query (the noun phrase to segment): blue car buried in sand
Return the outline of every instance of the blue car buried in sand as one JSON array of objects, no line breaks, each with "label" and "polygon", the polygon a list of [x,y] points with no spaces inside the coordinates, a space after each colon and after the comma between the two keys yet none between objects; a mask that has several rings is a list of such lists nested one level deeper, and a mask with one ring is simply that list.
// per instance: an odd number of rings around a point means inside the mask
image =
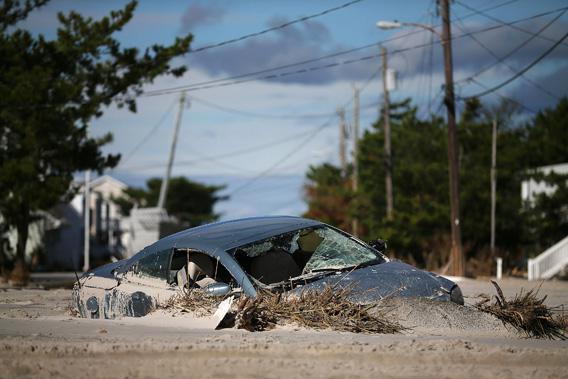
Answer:
[{"label": "blue car buried in sand", "polygon": [[113,318],[125,316],[139,317],[148,314],[185,288],[199,288],[211,296],[244,295],[254,298],[260,290],[279,292],[298,292],[306,290],[321,290],[327,286],[339,289],[349,287],[351,300],[363,303],[376,302],[388,297],[418,297],[463,304],[463,296],[457,284],[445,278],[399,261],[390,260],[384,255],[380,244],[374,247],[336,228],[314,220],[287,216],[273,216],[241,219],[214,223],[185,230],[164,238],[145,248],[131,258],[108,264],[85,273],[74,286],[73,301],[79,315],[88,318]]}]

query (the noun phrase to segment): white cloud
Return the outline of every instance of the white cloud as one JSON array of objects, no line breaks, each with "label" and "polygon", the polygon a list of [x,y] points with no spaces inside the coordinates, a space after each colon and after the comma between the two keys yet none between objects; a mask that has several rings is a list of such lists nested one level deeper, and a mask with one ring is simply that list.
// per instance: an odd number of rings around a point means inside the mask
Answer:
[{"label": "white cloud", "polygon": [[[242,168],[242,174],[249,175],[262,172],[291,152],[300,144],[305,142],[310,132],[326,121],[326,119],[290,120],[249,118],[245,116],[230,114],[210,108],[196,101],[184,113],[176,154],[176,161],[201,160],[195,163],[175,167],[176,174],[201,175],[238,174],[238,168]],[[346,102],[351,94],[351,83],[339,82],[323,86],[312,86],[297,84],[278,84],[262,82],[253,82],[244,84],[194,92],[197,97],[221,105],[254,113],[278,115],[321,114],[333,114],[337,106]],[[141,97],[138,103],[138,113],[133,114],[124,109],[109,108],[101,118],[95,121],[91,131],[96,135],[111,131],[115,136],[115,141],[105,151],[128,153],[146,135],[163,116],[165,111],[175,102],[178,95],[172,94],[167,96]],[[138,152],[123,166],[132,173],[140,166],[165,163],[170,146],[177,109],[176,104],[158,130]],[[284,167],[296,162],[296,168],[288,168],[287,173],[302,173],[311,162],[320,162],[322,157],[314,156],[311,151],[330,151],[329,140],[336,140],[337,122],[334,118],[329,127],[320,132],[301,149],[294,153],[280,166]],[[165,88],[185,83],[215,79],[199,70],[191,70],[181,79],[161,78],[148,89]],[[213,157],[257,146],[259,150],[228,158],[219,158],[218,162],[200,159],[201,156]],[[158,168],[143,172],[154,173],[161,172]],[[266,150],[260,147],[275,144]],[[193,93],[188,92],[190,102]],[[237,170],[227,169],[233,165]],[[275,168],[274,173],[279,174],[279,170]]]}]

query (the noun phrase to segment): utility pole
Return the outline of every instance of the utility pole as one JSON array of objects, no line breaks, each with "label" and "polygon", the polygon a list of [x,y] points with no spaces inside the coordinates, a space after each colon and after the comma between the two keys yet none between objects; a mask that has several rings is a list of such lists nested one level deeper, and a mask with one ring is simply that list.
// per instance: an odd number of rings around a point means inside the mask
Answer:
[{"label": "utility pole", "polygon": [[85,272],[89,270],[90,266],[90,170],[85,171],[84,197],[84,260],[83,271]]},{"label": "utility pole", "polygon": [[381,46],[382,71],[383,93],[383,98],[384,102],[383,106],[384,140],[385,182],[386,204],[386,216],[388,220],[392,220],[393,206],[392,170],[391,141],[390,112],[390,105],[389,92],[387,82],[388,61],[387,60],[387,51],[385,47]]},{"label": "utility pole", "polygon": [[447,108],[448,136],[449,185],[451,216],[451,255],[450,259],[452,276],[465,276],[465,260],[461,240],[460,214],[459,193],[459,181],[458,138],[456,128],[456,118],[453,79],[453,68],[451,38],[450,11],[449,0],[439,0],[442,20],[442,42],[444,54],[445,78],[445,97],[444,102]]},{"label": "utility pole", "polygon": [[490,174],[491,178],[491,233],[490,244],[491,254],[494,258],[495,254],[495,247],[496,207],[496,188],[497,184],[496,179],[496,171],[497,149],[497,120],[494,118],[492,126],[492,153],[491,170]]},{"label": "utility pole", "polygon": [[183,110],[185,103],[185,92],[181,92],[180,101],[176,124],[174,131],[172,142],[170,150],[168,163],[166,173],[161,185],[158,203],[157,207],[163,209],[165,208],[165,202],[167,194],[169,181],[171,174],[174,158],[178,135],[182,119]]},{"label": "utility pole", "polygon": [[343,174],[347,173],[346,147],[345,118],[345,110],[342,108],[338,108],[337,113],[339,117],[339,154],[340,166]]},{"label": "utility pole", "polygon": [[[359,97],[359,89],[353,86],[354,95],[353,122],[353,172],[352,189],[354,194],[356,194],[358,190],[359,178],[358,155],[359,123],[359,114],[360,110]],[[359,232],[359,223],[356,215],[352,220],[352,234],[357,236]]]}]

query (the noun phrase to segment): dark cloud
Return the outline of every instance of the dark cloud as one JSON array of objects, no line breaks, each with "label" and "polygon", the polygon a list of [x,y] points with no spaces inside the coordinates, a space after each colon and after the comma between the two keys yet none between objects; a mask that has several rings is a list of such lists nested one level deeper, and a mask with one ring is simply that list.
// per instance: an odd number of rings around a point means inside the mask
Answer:
[{"label": "dark cloud", "polygon": [[[453,35],[456,39],[452,42],[454,65],[454,69],[468,72],[472,74],[484,67],[493,63],[497,60],[488,50],[501,58],[531,37],[531,35],[506,27],[474,34],[475,40],[468,36],[457,38],[462,34],[486,28],[489,25],[473,24],[462,25],[458,22],[453,28]],[[428,52],[429,48],[405,51],[402,57],[392,57],[392,64],[404,68],[404,75],[408,76],[429,73],[429,59],[425,62],[424,55]],[[533,39],[516,53],[507,58],[506,62],[514,68],[520,70],[549,48],[554,43],[537,37]],[[419,33],[389,44],[388,48],[392,51],[429,42],[429,35]],[[568,28],[568,24],[563,21],[559,21],[547,28],[543,35],[555,41],[563,36]],[[568,59],[568,46],[558,46],[556,50],[546,58],[548,62]],[[533,20],[517,25],[523,29],[535,32],[544,26],[549,20]],[[443,67],[442,52],[438,42],[433,50],[433,68],[441,72]],[[496,68],[504,74],[510,74],[511,70],[504,65],[497,65]]]},{"label": "dark cloud", "polygon": [[540,76],[526,74],[529,78],[556,97],[552,97],[525,80],[519,79],[518,85],[511,85],[511,88],[507,87],[499,92],[511,97],[530,108],[534,110],[538,110],[547,107],[554,107],[558,101],[558,98],[568,96],[568,64],[548,74]]},{"label": "dark cloud", "polygon": [[[325,25],[317,21],[313,20],[290,26],[265,35],[190,56],[190,67],[198,67],[213,75],[223,75],[232,76],[319,57],[354,47],[340,45],[335,43],[329,30]],[[456,80],[471,75],[487,65],[493,64],[495,59],[481,44],[499,56],[503,56],[528,39],[529,35],[507,27],[474,34],[478,42],[466,36],[453,41],[453,52],[455,75]],[[275,82],[309,84],[323,84],[341,80],[354,81],[367,79],[379,69],[379,58],[315,71],[308,70],[304,73],[296,75],[278,76],[279,72],[274,72],[275,76],[265,80]],[[434,43],[432,52],[429,47],[413,49],[389,56],[389,65],[398,71],[401,80],[410,80],[418,76],[430,74],[430,52],[432,56],[432,72],[440,75],[443,71],[442,51],[436,37]],[[550,47],[554,43],[537,37],[517,52],[508,58],[506,62],[516,70],[520,70]],[[280,72],[294,71],[346,60],[351,60],[378,53],[378,48],[370,48],[356,53],[337,57],[309,64],[285,69]],[[388,43],[387,48],[391,52],[427,43],[432,39],[428,32],[416,34]],[[488,83],[514,74],[505,65],[498,65],[477,78]],[[556,41],[568,30],[568,22],[558,20],[542,34]],[[457,37],[461,34],[487,28],[489,24],[469,23],[463,24],[458,22],[453,28],[453,36]],[[565,62],[568,57],[568,46],[561,45],[545,59],[547,63]],[[516,25],[524,29],[536,32],[548,22],[549,18],[528,21]],[[273,18],[267,26],[279,25],[287,21],[280,18]],[[542,74],[541,67],[535,67],[530,73]],[[399,35],[407,34],[410,30],[401,30]]]},{"label": "dark cloud", "polygon": [[226,11],[220,8],[203,5],[197,2],[195,2],[188,7],[183,14],[181,20],[181,28],[183,32],[194,31],[197,26],[209,24],[222,20]]},{"label": "dark cloud", "polygon": [[[315,21],[307,21],[303,23],[303,31],[296,27],[287,27],[289,30],[282,29],[280,32],[287,33],[290,38],[296,37],[301,38],[308,37],[314,42],[327,42],[331,41],[331,34],[328,28],[323,24],[319,22]],[[269,20],[267,24],[270,28],[279,26],[284,24],[288,22],[289,20],[283,17],[276,16]]]},{"label": "dark cloud", "polygon": [[[198,67],[213,75],[225,74],[231,76],[301,61],[333,53],[347,48],[334,43],[330,32],[325,25],[317,21],[308,21],[294,25],[275,31],[262,37],[248,39],[242,42],[210,50],[190,56],[190,67]],[[368,76],[378,65],[363,64],[363,69],[360,64],[348,65],[337,68],[315,71],[299,75],[277,76],[268,80],[289,83],[319,84],[332,82],[341,79],[360,79]],[[288,68],[282,71],[292,71],[325,64],[344,59],[350,59],[354,56],[345,56],[317,62],[304,66]],[[269,27],[280,25],[288,20],[280,18],[273,18],[268,23]],[[278,75],[278,72],[266,74],[274,74]]]}]

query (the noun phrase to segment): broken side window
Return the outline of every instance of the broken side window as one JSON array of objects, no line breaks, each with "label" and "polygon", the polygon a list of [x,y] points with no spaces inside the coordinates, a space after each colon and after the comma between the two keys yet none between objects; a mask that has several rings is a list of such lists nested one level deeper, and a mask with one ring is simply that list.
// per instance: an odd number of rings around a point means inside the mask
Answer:
[{"label": "broken side window", "polygon": [[203,252],[187,249],[179,249],[174,252],[171,262],[169,284],[175,284],[181,287],[196,287],[203,288],[210,284],[217,283],[225,283],[234,287],[235,283],[225,266],[221,264],[219,260],[214,258]]},{"label": "broken side window", "polygon": [[169,280],[169,274],[170,260],[172,252],[172,249],[169,249],[155,253],[150,254],[142,258],[137,262],[135,271],[138,275],[146,277],[155,278],[165,281]]}]

